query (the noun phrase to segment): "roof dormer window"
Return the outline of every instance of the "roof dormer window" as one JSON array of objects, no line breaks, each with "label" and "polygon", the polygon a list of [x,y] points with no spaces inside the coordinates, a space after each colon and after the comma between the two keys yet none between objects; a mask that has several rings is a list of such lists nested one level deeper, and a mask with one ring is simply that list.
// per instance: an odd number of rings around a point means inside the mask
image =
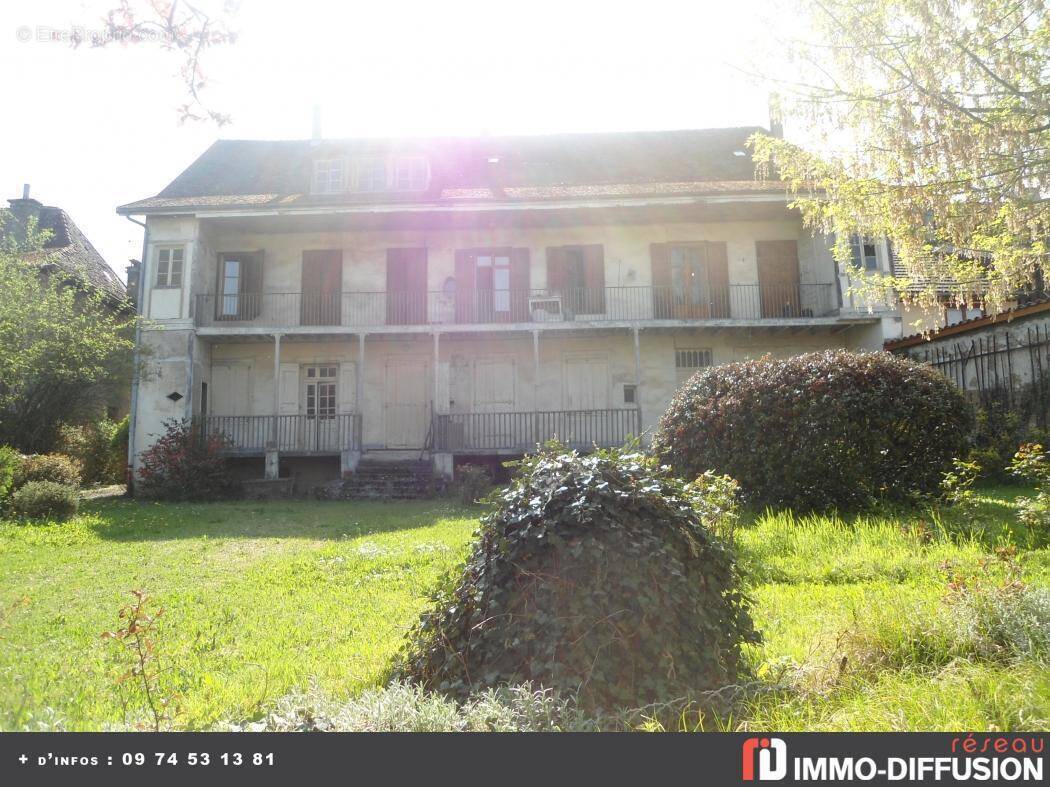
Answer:
[{"label": "roof dormer window", "polygon": [[343,159],[328,159],[315,161],[314,165],[313,192],[317,194],[334,194],[343,192],[345,188],[345,168]]},{"label": "roof dormer window", "polygon": [[364,157],[357,160],[355,165],[356,177],[355,190],[361,192],[379,192],[387,190],[387,163],[385,158],[377,157]]},{"label": "roof dormer window", "polygon": [[428,172],[427,162],[425,158],[418,156],[400,157],[395,160],[393,186],[395,191],[422,191],[426,189]]},{"label": "roof dormer window", "polygon": [[424,191],[428,186],[429,170],[426,158],[421,156],[397,156],[393,157],[375,156],[363,156],[354,160],[354,191],[364,193],[393,192],[413,192]]}]

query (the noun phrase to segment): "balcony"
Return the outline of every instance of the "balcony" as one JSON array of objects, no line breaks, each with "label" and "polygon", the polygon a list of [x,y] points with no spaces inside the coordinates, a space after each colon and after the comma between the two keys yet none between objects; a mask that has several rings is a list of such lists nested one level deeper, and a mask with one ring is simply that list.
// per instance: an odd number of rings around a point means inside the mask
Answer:
[{"label": "balcony", "polygon": [[295,455],[333,455],[345,450],[358,450],[361,443],[361,416],[357,414],[340,414],[329,416],[286,415],[260,415],[238,416],[210,415],[196,417],[195,422],[202,439],[218,438],[222,443],[222,452],[233,455],[261,455],[270,447],[284,454]]},{"label": "balcony", "polygon": [[486,325],[537,323],[587,323],[655,321],[756,321],[831,317],[838,312],[836,285],[832,283],[789,285],[738,284],[719,288],[685,288],[650,286],[610,287],[596,289],[540,290],[476,290],[464,292],[339,292],[328,294],[290,293],[266,293],[227,295],[197,294],[193,319],[199,327],[257,328],[340,327],[356,329],[391,326]]},{"label": "balcony", "polygon": [[634,409],[602,409],[574,411],[542,411],[442,414],[433,415],[432,428],[433,451],[452,453],[523,453],[534,450],[536,445],[555,438],[572,448],[586,450],[595,446],[606,447],[623,445],[629,437],[639,435],[638,411]]}]

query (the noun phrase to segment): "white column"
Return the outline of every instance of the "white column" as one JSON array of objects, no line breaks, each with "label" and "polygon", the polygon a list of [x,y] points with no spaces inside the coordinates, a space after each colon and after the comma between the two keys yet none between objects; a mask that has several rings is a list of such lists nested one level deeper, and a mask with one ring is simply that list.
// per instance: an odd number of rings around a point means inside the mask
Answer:
[{"label": "white column", "polygon": [[640,344],[640,332],[639,328],[634,327],[633,334],[635,372],[634,376],[635,384],[635,404],[637,412],[638,428],[639,434],[642,430],[642,415],[641,398],[642,394],[641,383]]},{"label": "white column", "polygon": [[358,336],[358,366],[355,383],[356,387],[356,411],[359,415],[361,419],[361,445],[358,449],[363,450],[365,425],[364,420],[365,407],[364,390],[365,364],[365,342],[366,334],[361,332]]},{"label": "white column", "polygon": [[540,375],[539,330],[532,330],[533,344],[534,380],[533,387],[534,391],[533,396],[533,410],[534,414],[533,421],[533,443],[538,444],[541,440],[545,440],[548,436],[540,436],[540,430],[539,417]]},{"label": "white column", "polygon": [[279,476],[279,455],[278,451],[279,441],[280,384],[280,351],[282,334],[274,333],[274,369],[273,381],[274,391],[271,439],[267,442],[265,450],[265,466],[264,477],[268,480],[277,480]]}]

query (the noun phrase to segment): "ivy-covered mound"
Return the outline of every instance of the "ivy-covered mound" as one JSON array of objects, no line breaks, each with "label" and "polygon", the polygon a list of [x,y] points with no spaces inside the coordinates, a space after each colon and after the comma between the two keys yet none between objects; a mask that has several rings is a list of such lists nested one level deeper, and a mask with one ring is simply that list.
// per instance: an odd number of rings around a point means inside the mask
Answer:
[{"label": "ivy-covered mound", "polygon": [[709,469],[732,476],[739,482],[746,500],[755,505],[787,506],[802,510],[857,509],[879,498],[904,499],[913,493],[934,492],[955,457],[963,456],[972,424],[972,411],[960,390],[929,366],[885,353],[824,352],[801,355],[785,360],[766,359],[715,366],[697,373],[677,392],[654,434],[651,449],[680,475],[689,478]]},{"label": "ivy-covered mound", "polygon": [[500,507],[483,521],[462,573],[448,577],[411,633],[395,675],[461,700],[473,691],[523,682],[576,694],[583,708],[614,710],[678,698],[733,682],[741,670],[740,644],[759,641],[741,594],[731,550],[701,520],[693,499],[699,492],[661,470],[653,458],[626,449],[581,456],[553,443],[522,462],[511,484],[494,498]]}]

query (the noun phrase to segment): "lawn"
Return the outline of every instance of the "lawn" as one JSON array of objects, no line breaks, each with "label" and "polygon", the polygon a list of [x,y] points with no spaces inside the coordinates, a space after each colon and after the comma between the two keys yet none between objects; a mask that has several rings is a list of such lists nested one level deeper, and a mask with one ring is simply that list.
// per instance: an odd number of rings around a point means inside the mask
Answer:
[{"label": "lawn", "polygon": [[[160,505],[101,499],[87,502],[79,517],[63,525],[0,524],[0,728],[97,729],[143,719],[141,697],[116,679],[127,669],[126,656],[100,633],[119,627],[118,611],[134,588],[147,590],[162,613],[156,636],[161,696],[170,697],[174,727],[197,729],[259,715],[274,699],[311,685],[337,698],[379,683],[437,576],[461,559],[479,512],[442,502]],[[787,513],[754,515],[737,533],[755,616],[766,641],[750,655],[764,681],[781,688],[757,695],[736,717],[718,723],[736,729],[1045,729],[1050,723],[1050,683],[1046,663],[1035,659],[1001,662],[932,656],[916,634],[943,612],[945,561],[961,572],[975,572],[996,547],[1024,541],[1011,526],[1016,489],[990,489],[982,498],[993,524],[969,536],[946,532],[921,512],[854,518],[796,518]],[[1020,549],[1017,559],[1028,584],[1050,586],[1049,551]],[[857,660],[868,652],[891,654],[882,662]]]}]

